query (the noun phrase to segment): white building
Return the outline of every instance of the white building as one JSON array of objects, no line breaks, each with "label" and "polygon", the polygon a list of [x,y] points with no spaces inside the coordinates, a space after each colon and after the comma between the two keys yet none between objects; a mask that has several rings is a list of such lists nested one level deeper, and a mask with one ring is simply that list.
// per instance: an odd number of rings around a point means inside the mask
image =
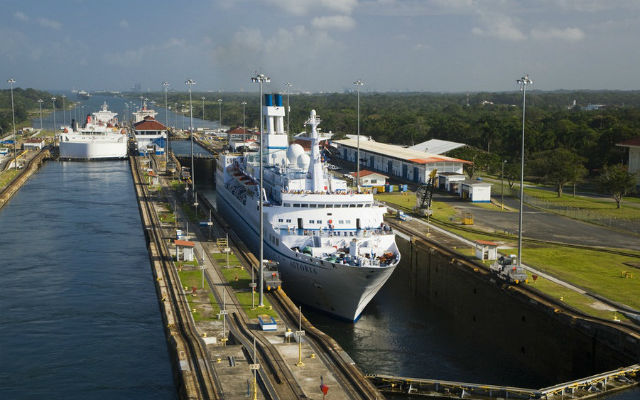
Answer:
[{"label": "white building", "polygon": [[472,202],[483,202],[487,203],[491,201],[491,184],[482,182],[475,181],[471,181],[467,180],[460,183],[459,190],[458,194],[459,194],[461,198],[470,200]]},{"label": "white building", "polygon": [[164,154],[167,140],[167,128],[150,116],[146,116],[143,120],[134,124],[135,137],[139,155],[146,155],[148,152],[152,152],[158,155]]},{"label": "white building", "polygon": [[[388,176],[376,172],[365,170],[361,170],[359,180],[360,186],[367,187],[376,186],[380,186],[385,185],[388,178]],[[357,173],[356,172],[352,172],[351,175],[355,180]]]},{"label": "white building", "polygon": [[[419,183],[426,183],[432,170],[437,168],[438,174],[450,172],[451,173],[463,174],[463,166],[472,162],[445,156],[427,153],[421,151],[394,145],[365,140],[360,140],[360,165],[372,170],[384,172],[389,176]],[[357,141],[353,139],[333,141],[337,148],[339,157],[345,160],[356,163]]]},{"label": "white building", "polygon": [[34,149],[40,150],[44,147],[45,143],[44,139],[40,138],[32,138],[25,140],[23,143],[23,147],[25,150]]},{"label": "white building", "polygon": [[640,137],[636,137],[615,145],[622,147],[628,147],[629,151],[628,172],[632,173],[636,173],[637,185],[640,186]]}]

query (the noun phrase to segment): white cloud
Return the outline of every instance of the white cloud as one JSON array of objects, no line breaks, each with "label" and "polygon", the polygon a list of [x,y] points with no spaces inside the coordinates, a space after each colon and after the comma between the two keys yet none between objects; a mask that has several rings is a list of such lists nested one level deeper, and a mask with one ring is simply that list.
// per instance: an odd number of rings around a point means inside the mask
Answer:
[{"label": "white cloud", "polygon": [[515,25],[514,21],[510,16],[499,14],[481,14],[481,21],[484,27],[475,27],[471,30],[474,35],[491,37],[503,40],[514,41],[519,41],[525,39],[526,37]]},{"label": "white cloud", "polygon": [[29,18],[27,15],[20,11],[16,11],[14,14],[14,16],[17,20],[21,21],[26,22],[30,19]]},{"label": "white cloud", "polygon": [[330,30],[331,29],[348,30],[352,29],[356,26],[354,19],[349,16],[341,15],[332,16],[316,17],[312,19],[312,25],[317,28]]},{"label": "white cloud", "polygon": [[127,28],[129,27],[129,23],[126,19],[122,19],[124,20],[121,20],[119,24],[121,28]]},{"label": "white cloud", "polygon": [[341,13],[342,14],[350,14],[358,4],[358,0],[263,0],[270,4],[280,8],[288,13],[296,15],[306,15],[319,10]]},{"label": "white cloud", "polygon": [[63,26],[60,22],[42,17],[41,17],[37,19],[38,24],[39,24],[44,27],[58,30]]},{"label": "white cloud", "polygon": [[552,28],[547,29],[535,28],[531,30],[531,37],[535,39],[542,40],[556,40],[556,39],[568,41],[573,42],[582,40],[585,36],[584,32],[578,28],[571,28],[569,27],[564,29]]},{"label": "white cloud", "polygon": [[156,56],[163,54],[172,49],[179,49],[183,50],[187,49],[187,42],[183,39],[175,38],[171,38],[160,44],[148,44],[135,49],[130,49],[123,52],[108,53],[104,56],[104,60],[109,64],[122,67],[139,66],[149,62],[149,60]]}]

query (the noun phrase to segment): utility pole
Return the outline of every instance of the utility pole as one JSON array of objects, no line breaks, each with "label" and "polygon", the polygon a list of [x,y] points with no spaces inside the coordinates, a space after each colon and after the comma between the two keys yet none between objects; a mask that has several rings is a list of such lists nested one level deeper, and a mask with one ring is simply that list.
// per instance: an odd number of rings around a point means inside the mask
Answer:
[{"label": "utility pole", "polygon": [[356,86],[357,92],[357,142],[356,163],[357,169],[356,173],[357,191],[360,194],[360,144],[359,146],[360,138],[360,104],[359,97],[360,87],[365,84],[361,80],[357,80],[352,83]]},{"label": "utility pole", "polygon": [[521,78],[516,81],[520,87],[520,89],[523,93],[522,127],[521,150],[521,166],[520,189],[520,198],[519,221],[518,246],[518,267],[522,266],[521,262],[522,258],[522,241],[523,211],[524,183],[523,184],[524,168],[525,135],[525,121],[526,99],[526,89],[528,85],[532,85],[533,81],[529,79],[528,75],[526,74]]}]

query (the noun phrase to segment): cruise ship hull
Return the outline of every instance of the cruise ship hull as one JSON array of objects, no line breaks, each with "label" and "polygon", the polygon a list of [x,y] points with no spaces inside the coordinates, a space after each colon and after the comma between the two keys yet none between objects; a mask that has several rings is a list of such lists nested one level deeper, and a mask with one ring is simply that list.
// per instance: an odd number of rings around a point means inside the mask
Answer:
[{"label": "cruise ship hull", "polygon": [[110,159],[119,159],[126,158],[128,154],[126,135],[122,135],[113,141],[74,141],[71,139],[67,141],[62,140],[59,147],[60,151],[60,158],[66,160],[87,160]]},{"label": "cruise ship hull", "polygon": [[[395,267],[379,268],[360,267],[319,261],[303,253],[293,251],[279,242],[279,246],[265,238],[263,249],[265,258],[277,262],[285,290],[289,296],[306,305],[350,321],[356,321],[366,306],[388,279]],[[218,185],[216,192],[217,208],[238,235],[257,256],[259,252],[259,216],[256,205],[245,205],[235,197],[222,185]],[[275,232],[265,220],[265,232]]]}]

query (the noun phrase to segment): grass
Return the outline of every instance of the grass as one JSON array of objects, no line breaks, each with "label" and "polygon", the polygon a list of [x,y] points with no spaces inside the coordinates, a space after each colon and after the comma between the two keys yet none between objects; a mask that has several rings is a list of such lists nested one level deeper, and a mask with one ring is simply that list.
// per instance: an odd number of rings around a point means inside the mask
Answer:
[{"label": "grass", "polygon": [[172,180],[170,183],[172,190],[183,193],[185,189],[185,183],[181,181],[177,180]]},{"label": "grass", "polygon": [[196,212],[193,205],[185,203],[182,203],[181,206],[184,213],[190,221],[195,222],[205,219],[206,216],[199,210],[198,210],[197,214]]},{"label": "grass", "polygon": [[[198,293],[196,297],[191,294],[186,295],[195,322],[205,321],[218,319],[218,314],[220,309],[212,293],[207,281],[205,280],[204,290],[200,289],[202,282],[202,272],[199,270],[181,270],[179,274],[182,286],[189,288],[188,291],[190,293],[190,288],[194,287],[198,288]],[[206,292],[208,302],[206,306],[203,302],[204,294]],[[195,308],[196,312],[192,312]]]},{"label": "grass", "polygon": [[4,171],[0,174],[0,188],[3,188],[9,184],[21,171],[22,170],[16,170],[12,168],[11,169]]},{"label": "grass", "polygon": [[[278,317],[277,313],[273,310],[271,305],[267,298],[263,298],[263,302],[265,307],[252,309],[252,294],[249,285],[251,278],[250,273],[240,266],[232,268],[222,268],[222,272],[226,280],[234,290],[236,296],[242,308],[249,318],[257,318],[257,315],[266,314],[276,318]],[[259,299],[259,293],[255,292],[254,302],[257,306]]]},{"label": "grass", "polygon": [[583,197],[579,196],[573,197],[573,195],[564,193],[561,197],[557,197],[556,192],[534,188],[525,188],[525,194],[535,198],[548,204],[550,209],[557,209],[568,208],[579,209],[589,213],[593,216],[598,216],[601,218],[614,218],[631,220],[640,219],[640,208],[636,207],[625,207],[625,201],[635,202],[636,199],[628,198],[624,198],[620,209],[617,209],[615,202],[604,199]]},{"label": "grass", "polygon": [[[640,310],[640,271],[622,263],[627,262],[638,262],[638,258],[587,250],[577,249],[555,246],[546,246],[544,247],[528,247],[523,250],[523,262],[534,267],[587,290],[601,295],[611,300],[625,304]],[[624,271],[629,273],[633,276],[627,279],[623,275]]]},{"label": "grass", "polygon": [[[374,195],[374,198],[379,201],[385,202],[392,206],[399,208],[407,212],[413,212],[413,209],[416,204],[416,197],[415,192],[405,192],[405,194],[401,193],[381,193]],[[432,201],[432,205],[431,208],[433,217],[447,220],[457,215],[458,211],[452,206],[444,202]]]},{"label": "grass", "polygon": [[[216,261],[219,265],[226,265],[227,259],[227,255],[224,253],[212,253],[211,255]],[[230,253],[228,257],[229,262],[229,266],[231,266],[235,267],[240,265],[240,261],[239,260],[235,254]]]}]

